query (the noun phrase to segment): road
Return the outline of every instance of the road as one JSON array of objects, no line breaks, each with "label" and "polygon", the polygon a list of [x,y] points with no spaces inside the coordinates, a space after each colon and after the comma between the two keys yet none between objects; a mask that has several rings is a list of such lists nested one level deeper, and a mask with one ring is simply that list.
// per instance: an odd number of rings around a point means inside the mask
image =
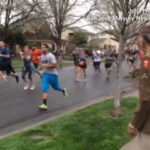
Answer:
[{"label": "road", "polygon": [[[91,64],[88,68],[87,74],[87,82],[85,83],[82,81],[78,83],[76,83],[74,79],[76,78],[76,72],[74,68],[73,67],[65,68],[59,71],[58,71],[60,79],[60,85],[68,89],[69,97],[68,99],[65,99],[60,92],[55,91],[51,88],[50,90],[48,102],[49,110],[45,112],[44,113],[38,110],[38,106],[42,103],[42,99],[41,97],[42,93],[41,86],[41,81],[38,75],[34,75],[34,79],[36,84],[36,88],[34,91],[28,90],[27,91],[23,90],[23,84],[22,79],[18,85],[13,78],[9,78],[8,81],[1,81],[0,84],[0,130],[7,127],[42,115],[45,113],[51,113],[55,111],[60,109],[64,109],[67,107],[90,100],[96,98],[98,98],[110,93],[114,92],[115,84],[115,69],[112,73],[111,77],[109,81],[106,80],[106,73],[104,68],[104,64],[102,64],[102,73],[100,74],[94,74],[92,65]],[[123,78],[121,85],[122,88],[129,87],[127,86],[131,86],[135,83]],[[123,76],[127,75],[128,70],[128,66],[127,66],[126,62],[124,62],[122,72]]]}]

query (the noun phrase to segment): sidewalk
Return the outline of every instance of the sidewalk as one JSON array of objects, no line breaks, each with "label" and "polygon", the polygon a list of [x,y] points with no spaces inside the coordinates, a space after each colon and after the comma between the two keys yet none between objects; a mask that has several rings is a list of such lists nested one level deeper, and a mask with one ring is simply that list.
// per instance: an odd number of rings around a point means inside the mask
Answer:
[{"label": "sidewalk", "polygon": [[123,96],[124,97],[139,97],[139,92],[137,88],[136,90],[129,93]]}]

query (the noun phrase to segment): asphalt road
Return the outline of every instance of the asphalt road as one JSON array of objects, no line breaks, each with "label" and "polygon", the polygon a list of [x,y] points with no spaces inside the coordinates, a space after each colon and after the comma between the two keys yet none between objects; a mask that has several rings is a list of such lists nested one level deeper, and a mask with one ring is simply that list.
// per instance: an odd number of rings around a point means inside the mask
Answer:
[{"label": "asphalt road", "polygon": [[[60,81],[60,85],[68,89],[69,97],[68,99],[65,99],[61,93],[57,91],[55,91],[51,88],[50,90],[48,102],[49,110],[43,113],[44,112],[39,111],[38,107],[42,102],[42,98],[41,81],[38,75],[34,75],[34,79],[36,84],[36,88],[34,91],[28,90],[27,91],[23,90],[23,84],[22,79],[18,85],[15,80],[13,78],[9,78],[6,82],[1,80],[0,85],[0,129],[2,129],[16,124],[42,115],[45,113],[50,113],[60,109],[64,108],[83,102],[96,98],[98,98],[107,94],[114,92],[115,86],[115,69],[112,73],[109,81],[106,80],[106,73],[104,68],[104,64],[102,64],[102,73],[97,75],[93,72],[93,68],[91,64],[88,68],[88,72],[87,81],[86,83],[82,81],[78,83],[75,82],[76,75],[76,71],[73,67],[65,68],[59,71],[58,70]],[[127,86],[131,86],[135,83],[123,78],[121,85],[122,88],[129,87]],[[128,72],[128,67],[125,61],[122,68],[122,73],[124,77]]]}]

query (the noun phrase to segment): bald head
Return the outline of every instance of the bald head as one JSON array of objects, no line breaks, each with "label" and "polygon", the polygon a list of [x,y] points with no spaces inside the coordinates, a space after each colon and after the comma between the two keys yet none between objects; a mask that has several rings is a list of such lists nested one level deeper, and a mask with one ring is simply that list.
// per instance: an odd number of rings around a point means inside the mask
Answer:
[{"label": "bald head", "polygon": [[4,48],[5,45],[3,41],[0,41],[0,47],[1,49]]}]

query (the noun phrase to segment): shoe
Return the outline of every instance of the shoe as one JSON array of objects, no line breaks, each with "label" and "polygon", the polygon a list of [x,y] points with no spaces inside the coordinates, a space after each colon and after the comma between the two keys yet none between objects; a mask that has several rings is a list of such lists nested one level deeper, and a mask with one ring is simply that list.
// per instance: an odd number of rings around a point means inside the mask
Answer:
[{"label": "shoe", "polygon": [[67,98],[68,98],[68,94],[66,89],[64,87],[63,91],[63,95]]},{"label": "shoe", "polygon": [[79,79],[74,80],[77,82],[79,82]]},{"label": "shoe", "polygon": [[88,81],[86,80],[88,79],[84,79],[84,82]]},{"label": "shoe", "polygon": [[24,90],[27,90],[29,87],[29,85],[26,85],[24,88]]},{"label": "shoe", "polygon": [[35,85],[34,85],[29,88],[32,90],[36,89],[35,88]]},{"label": "shoe", "polygon": [[7,76],[3,76],[3,78],[6,82],[7,80]]},{"label": "shoe", "polygon": [[19,76],[14,77],[16,78],[16,82],[19,83]]},{"label": "shoe", "polygon": [[40,109],[47,110],[48,108],[48,106],[44,104],[43,104],[39,106]]}]

